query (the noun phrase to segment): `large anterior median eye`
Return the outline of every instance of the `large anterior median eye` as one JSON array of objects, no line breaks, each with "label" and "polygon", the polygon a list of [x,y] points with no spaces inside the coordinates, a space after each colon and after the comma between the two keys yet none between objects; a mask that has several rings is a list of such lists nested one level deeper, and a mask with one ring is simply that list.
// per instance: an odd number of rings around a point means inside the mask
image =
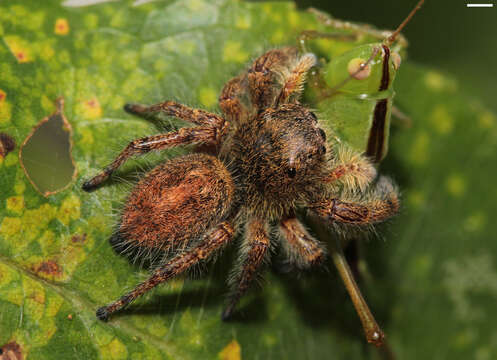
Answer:
[{"label": "large anterior median eye", "polygon": [[288,169],[287,173],[290,178],[294,178],[296,175],[296,170],[295,168],[292,168]]}]

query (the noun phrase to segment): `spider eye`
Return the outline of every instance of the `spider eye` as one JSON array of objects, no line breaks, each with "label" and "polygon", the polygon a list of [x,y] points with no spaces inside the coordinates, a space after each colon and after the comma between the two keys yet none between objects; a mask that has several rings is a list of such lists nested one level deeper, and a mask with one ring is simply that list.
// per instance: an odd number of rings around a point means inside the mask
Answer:
[{"label": "spider eye", "polygon": [[290,178],[294,178],[296,175],[296,170],[295,168],[292,168],[288,169],[287,173]]}]

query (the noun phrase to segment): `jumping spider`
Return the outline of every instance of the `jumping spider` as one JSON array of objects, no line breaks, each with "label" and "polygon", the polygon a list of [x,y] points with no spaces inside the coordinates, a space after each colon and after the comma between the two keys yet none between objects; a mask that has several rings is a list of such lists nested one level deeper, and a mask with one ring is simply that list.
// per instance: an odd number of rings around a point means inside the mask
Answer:
[{"label": "jumping spider", "polygon": [[[280,242],[288,258],[300,269],[322,263],[325,256],[323,245],[310,234],[296,216],[297,208],[305,209],[336,231],[340,223],[364,230],[372,224],[381,222],[393,216],[399,209],[398,195],[392,183],[383,176],[373,184],[377,173],[371,162],[363,156],[336,144],[329,145],[316,115],[298,102],[306,74],[317,60],[312,53],[300,54],[293,46],[268,51],[253,62],[249,69],[226,83],[219,98],[222,116],[169,101],[150,106],[131,104],[125,106],[126,111],[144,117],[162,112],[197,125],[132,141],[109,166],[82,186],[87,192],[97,187],[131,156],[187,144],[203,146],[195,152],[159,164],[139,181],[127,199],[115,236],[127,247],[148,251],[160,250],[163,256],[150,278],[114,302],[97,310],[97,317],[103,320],[159,284],[173,278],[198,263],[206,260],[234,240],[238,233],[243,233],[236,270],[230,284],[232,289],[227,306],[222,314],[223,319],[229,319],[242,295],[246,292],[263,263],[269,259],[272,242]],[[361,296],[346,264],[338,265],[343,258],[341,250],[335,250],[337,265],[363,321],[371,322]],[[378,341],[382,334],[380,328],[366,325],[365,329],[370,341]],[[278,228],[278,240],[270,237],[274,225]]]}]

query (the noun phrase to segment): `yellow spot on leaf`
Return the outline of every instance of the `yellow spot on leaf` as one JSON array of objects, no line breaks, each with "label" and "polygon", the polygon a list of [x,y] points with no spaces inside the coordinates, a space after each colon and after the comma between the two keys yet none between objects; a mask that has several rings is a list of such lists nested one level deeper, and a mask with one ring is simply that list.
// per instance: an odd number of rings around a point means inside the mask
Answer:
[{"label": "yellow spot on leaf", "polygon": [[22,231],[12,235],[11,244],[15,249],[19,251],[23,249],[23,247],[31,241],[37,238],[41,231],[41,230],[45,229],[49,222],[55,217],[56,211],[55,207],[46,203],[35,209],[25,210],[21,218],[22,226]]},{"label": "yellow spot on leaf", "polygon": [[4,40],[12,53],[16,58],[19,63],[25,63],[33,61],[33,55],[28,42],[24,40],[18,36],[4,36]]},{"label": "yellow spot on leaf", "polygon": [[14,280],[18,278],[17,274],[13,269],[6,265],[2,263],[0,263],[0,288],[11,283]]},{"label": "yellow spot on leaf", "polygon": [[113,335],[103,327],[99,324],[95,324],[97,325],[93,329],[92,327],[92,332],[94,335],[94,340],[96,344],[100,347],[103,347],[109,344],[112,340],[113,339]]},{"label": "yellow spot on leaf", "polygon": [[251,22],[251,18],[248,14],[244,14],[239,16],[238,16],[235,23],[236,28],[245,30],[250,28]]},{"label": "yellow spot on leaf", "polygon": [[446,188],[449,193],[450,194],[456,197],[459,197],[464,194],[466,187],[466,182],[464,178],[459,174],[452,174],[447,178],[446,183]]},{"label": "yellow spot on leaf", "polygon": [[23,210],[24,206],[24,197],[22,196],[15,196],[7,198],[6,203],[6,208],[10,211],[17,214],[21,214]]},{"label": "yellow spot on leaf", "polygon": [[102,348],[102,357],[105,359],[125,359],[128,357],[128,353],[126,348],[124,344],[116,338],[114,338],[109,344],[103,347]]},{"label": "yellow spot on leaf", "polygon": [[271,4],[267,3],[265,4],[263,4],[262,9],[266,14],[271,15],[273,12],[273,6]]},{"label": "yellow spot on leaf", "polygon": [[430,140],[428,134],[424,132],[419,132],[416,136],[413,144],[409,151],[409,158],[412,163],[416,165],[421,165],[425,164],[428,159],[429,151]]},{"label": "yellow spot on leaf", "polygon": [[80,199],[74,195],[71,195],[65,198],[60,207],[58,211],[57,217],[64,225],[68,226],[70,221],[80,218]]},{"label": "yellow spot on leaf", "polygon": [[21,220],[20,218],[8,217],[4,217],[0,226],[0,235],[4,236],[4,241],[12,237],[16,234],[20,234],[19,233],[21,229]]},{"label": "yellow spot on leaf", "polygon": [[480,127],[484,129],[490,129],[494,127],[497,121],[495,115],[488,111],[480,115],[478,121]]},{"label": "yellow spot on leaf", "polygon": [[60,35],[67,35],[69,32],[70,28],[67,19],[62,18],[58,18],[55,23],[54,30],[55,34]]},{"label": "yellow spot on leaf", "polygon": [[185,1],[187,8],[193,12],[197,12],[203,10],[205,10],[205,8],[207,4],[205,1],[199,0],[188,0],[190,1]]},{"label": "yellow spot on leaf", "polygon": [[444,80],[441,74],[431,71],[432,72],[428,72],[425,76],[425,82],[427,87],[433,90],[442,90],[443,88]]},{"label": "yellow spot on leaf", "polygon": [[81,139],[80,139],[79,143],[83,145],[90,145],[94,143],[94,140],[93,136],[92,131],[89,130],[85,128],[84,128],[80,130]]},{"label": "yellow spot on leaf", "polygon": [[457,89],[457,83],[453,80],[444,76],[436,71],[431,71],[426,74],[424,79],[426,86],[430,89],[434,91],[439,91],[446,90],[453,91]]},{"label": "yellow spot on leaf", "polygon": [[55,54],[55,52],[51,45],[47,43],[43,44],[40,44],[39,51],[38,53],[40,58],[45,61],[51,60]]},{"label": "yellow spot on leaf", "polygon": [[97,15],[93,14],[90,13],[85,16],[83,20],[85,27],[89,29],[95,29],[98,25],[98,20],[99,20]]},{"label": "yellow spot on leaf", "polygon": [[221,360],[241,360],[241,348],[239,344],[236,340],[232,340],[219,354],[218,358]]},{"label": "yellow spot on leaf", "polygon": [[10,288],[8,292],[7,293],[6,300],[12,303],[20,306],[23,303],[24,299],[24,295],[23,290],[21,286],[17,286]]},{"label": "yellow spot on leaf", "polygon": [[411,206],[418,209],[422,207],[426,203],[426,199],[424,194],[421,191],[415,190],[409,192],[407,196],[407,200],[410,206]]},{"label": "yellow spot on leaf", "polygon": [[485,213],[481,212],[477,212],[475,213],[470,215],[464,222],[464,229],[469,232],[475,232],[480,231],[483,229],[487,222],[487,217]]},{"label": "yellow spot on leaf", "polygon": [[88,119],[96,119],[101,117],[102,115],[102,110],[99,102],[97,98],[95,97],[94,97],[88,100],[87,100],[82,103],[83,116]]},{"label": "yellow spot on leaf", "polygon": [[223,51],[223,61],[225,62],[229,62],[242,63],[248,60],[249,56],[249,54],[245,51],[241,49],[241,43],[239,42],[231,41],[227,41],[225,44]]},{"label": "yellow spot on leaf", "polygon": [[287,20],[291,27],[296,27],[298,24],[300,19],[296,12],[292,11],[288,13]]},{"label": "yellow spot on leaf", "polygon": [[5,166],[10,166],[19,164],[18,163],[18,159],[19,159],[14,152],[10,152],[4,159],[4,162]]},{"label": "yellow spot on leaf", "polygon": [[11,105],[9,102],[5,101],[5,96],[0,102],[0,125],[9,123],[10,122],[11,116]]},{"label": "yellow spot on leaf", "polygon": [[280,30],[275,31],[271,37],[272,42],[277,43],[278,43],[282,42],[285,38],[285,34],[283,31],[279,29]]},{"label": "yellow spot on leaf", "polygon": [[432,125],[436,131],[440,134],[446,134],[451,132],[453,128],[454,124],[454,119],[449,113],[447,109],[443,106],[439,105],[433,111],[430,116],[430,120]]},{"label": "yellow spot on leaf", "polygon": [[16,194],[20,194],[19,195],[24,193],[26,187],[25,183],[21,181],[21,182],[18,181],[14,186],[14,190]]},{"label": "yellow spot on leaf", "polygon": [[0,103],[3,103],[5,101],[6,97],[7,94],[1,89],[0,90]]},{"label": "yellow spot on leaf", "polygon": [[26,276],[22,278],[23,289],[25,296],[24,308],[23,310],[25,315],[30,317],[32,321],[38,321],[42,319],[44,313],[46,296],[45,291],[42,285],[38,282]]},{"label": "yellow spot on leaf", "polygon": [[167,334],[168,330],[168,328],[165,324],[164,322],[154,322],[150,323],[147,319],[147,323],[151,325],[148,326],[148,331],[152,334],[157,337],[163,337]]},{"label": "yellow spot on leaf", "polygon": [[199,98],[201,103],[206,107],[213,107],[216,105],[217,101],[217,93],[214,89],[210,88],[201,88],[199,92]]}]

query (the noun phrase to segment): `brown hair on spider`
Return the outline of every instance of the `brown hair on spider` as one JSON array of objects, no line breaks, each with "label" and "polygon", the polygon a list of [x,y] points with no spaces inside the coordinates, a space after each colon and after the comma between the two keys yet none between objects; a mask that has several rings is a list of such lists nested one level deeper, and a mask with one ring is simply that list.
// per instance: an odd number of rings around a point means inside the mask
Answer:
[{"label": "brown hair on spider", "polygon": [[[299,269],[321,264],[325,257],[325,246],[309,233],[296,215],[298,209],[306,209],[333,230],[336,224],[353,225],[362,229],[392,217],[399,209],[397,193],[389,180],[381,177],[375,184],[376,170],[368,159],[342,146],[330,146],[315,114],[298,102],[306,74],[316,61],[312,53],[301,54],[293,47],[270,50],[256,59],[247,71],[232,79],[223,88],[219,100],[222,116],[169,101],[150,106],[127,104],[125,111],[144,117],[160,112],[185,120],[196,126],[134,140],[102,172],[83,184],[83,189],[89,191],[100,185],[130,157],[185,144],[196,144],[210,151],[187,154],[159,164],[139,181],[127,199],[116,234],[122,246],[147,251],[160,250],[163,255],[150,278],[114,302],[98,309],[97,315],[102,321],[154,287],[180,274],[200,262],[205,261],[238,238],[239,256],[234,274],[227,306],[222,314],[223,319],[229,318],[242,295],[246,292],[264,263],[269,262],[271,243],[280,242],[287,256]],[[279,237],[271,237],[273,224],[277,224]]]}]

